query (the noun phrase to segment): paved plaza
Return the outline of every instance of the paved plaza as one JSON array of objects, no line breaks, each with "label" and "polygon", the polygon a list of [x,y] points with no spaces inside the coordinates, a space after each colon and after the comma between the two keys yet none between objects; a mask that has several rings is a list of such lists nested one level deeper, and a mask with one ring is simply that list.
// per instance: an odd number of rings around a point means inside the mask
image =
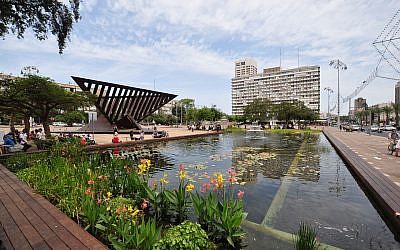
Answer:
[{"label": "paved plaza", "polygon": [[323,129],[327,131],[333,135],[348,147],[354,152],[361,158],[365,160],[371,167],[380,172],[391,180],[397,185],[400,186],[400,158],[389,154],[387,149],[388,145],[388,139],[385,137],[373,135],[369,135],[365,133],[359,132],[349,132],[339,131],[339,129],[330,127],[324,127]]}]

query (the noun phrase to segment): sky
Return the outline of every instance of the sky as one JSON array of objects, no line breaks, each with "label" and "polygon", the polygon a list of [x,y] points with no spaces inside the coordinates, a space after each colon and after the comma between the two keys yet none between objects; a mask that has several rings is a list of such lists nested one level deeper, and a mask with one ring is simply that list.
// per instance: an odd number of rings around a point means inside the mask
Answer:
[{"label": "sky", "polygon": [[[261,0],[239,1],[207,0],[175,1],[165,0],[83,0],[81,4],[81,20],[74,25],[71,39],[62,55],[58,54],[57,41],[50,35],[46,41],[37,41],[29,30],[21,40],[9,34],[0,43],[0,72],[18,75],[24,66],[35,65],[41,74],[63,83],[73,82],[71,75],[106,81],[177,94],[179,98],[193,98],[198,107],[215,105],[225,113],[231,114],[231,80],[234,76],[234,61],[245,58],[254,58],[257,62],[259,71],[267,67],[279,66],[282,50],[281,64],[283,68],[297,67],[299,58],[300,65],[319,65],[321,69],[321,112],[327,112],[328,100],[325,86],[337,91],[337,71],[329,66],[329,60],[341,59],[349,69],[340,72],[340,95],[346,97],[368,77],[378,64],[381,55],[371,45],[400,7],[398,0],[373,1],[363,0],[359,1],[331,0],[318,1],[312,0],[287,1]],[[357,97],[367,98],[368,105],[393,101],[395,80],[376,78]],[[378,66],[378,75],[400,78],[384,59]],[[348,113],[348,103],[341,104],[341,113]],[[335,98],[331,96],[331,108],[335,103]]]}]

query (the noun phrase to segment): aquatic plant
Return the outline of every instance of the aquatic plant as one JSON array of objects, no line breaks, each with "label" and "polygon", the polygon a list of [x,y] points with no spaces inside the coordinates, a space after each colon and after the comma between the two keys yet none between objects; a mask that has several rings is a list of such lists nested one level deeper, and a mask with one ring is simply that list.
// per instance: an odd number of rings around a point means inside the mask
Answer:
[{"label": "aquatic plant", "polygon": [[319,245],[316,236],[317,235],[315,229],[311,226],[301,222],[299,228],[299,230],[296,235],[295,235],[293,240],[295,245],[295,249],[298,250],[311,250],[318,249]]}]

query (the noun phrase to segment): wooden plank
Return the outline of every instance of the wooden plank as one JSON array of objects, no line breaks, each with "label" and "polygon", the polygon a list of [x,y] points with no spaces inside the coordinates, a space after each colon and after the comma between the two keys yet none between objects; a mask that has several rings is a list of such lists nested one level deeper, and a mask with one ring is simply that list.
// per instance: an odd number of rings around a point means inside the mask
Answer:
[{"label": "wooden plank", "polygon": [[11,216],[8,212],[8,211],[3,204],[1,200],[0,201],[0,220],[2,227],[6,233],[7,237],[15,249],[32,249],[29,243]]},{"label": "wooden plank", "polygon": [[14,249],[8,237],[7,236],[6,231],[5,233],[4,229],[0,223],[0,249]]},{"label": "wooden plank", "polygon": [[[41,213],[45,213],[44,209],[35,210],[31,203],[34,202],[32,197],[25,195],[24,190],[15,184],[11,185],[9,186],[14,186],[12,191],[7,191],[9,197],[13,200],[16,205],[26,217],[35,228],[41,236],[47,243],[51,248],[56,249],[69,249],[62,239],[68,238],[64,231],[58,236],[40,216]],[[0,176],[1,177],[4,182],[4,176]],[[54,220],[53,217],[49,219]]]},{"label": "wooden plank", "polygon": [[72,249],[82,249],[86,248],[93,249],[107,249],[104,245],[91,235],[85,231],[79,226],[40,195],[34,193],[33,190],[20,181],[16,176],[2,166],[0,166],[0,173],[15,190],[18,194],[39,216],[42,220],[46,222],[51,229]]}]

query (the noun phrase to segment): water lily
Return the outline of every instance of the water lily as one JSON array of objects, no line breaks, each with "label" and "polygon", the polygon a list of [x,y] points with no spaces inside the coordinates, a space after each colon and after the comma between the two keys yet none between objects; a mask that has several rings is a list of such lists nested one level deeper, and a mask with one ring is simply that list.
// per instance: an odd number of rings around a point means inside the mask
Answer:
[{"label": "water lily", "polygon": [[94,180],[89,180],[88,183],[89,185],[93,185],[95,183]]},{"label": "water lily", "polygon": [[92,193],[92,191],[90,187],[85,191],[86,196],[87,195],[91,195]]}]

